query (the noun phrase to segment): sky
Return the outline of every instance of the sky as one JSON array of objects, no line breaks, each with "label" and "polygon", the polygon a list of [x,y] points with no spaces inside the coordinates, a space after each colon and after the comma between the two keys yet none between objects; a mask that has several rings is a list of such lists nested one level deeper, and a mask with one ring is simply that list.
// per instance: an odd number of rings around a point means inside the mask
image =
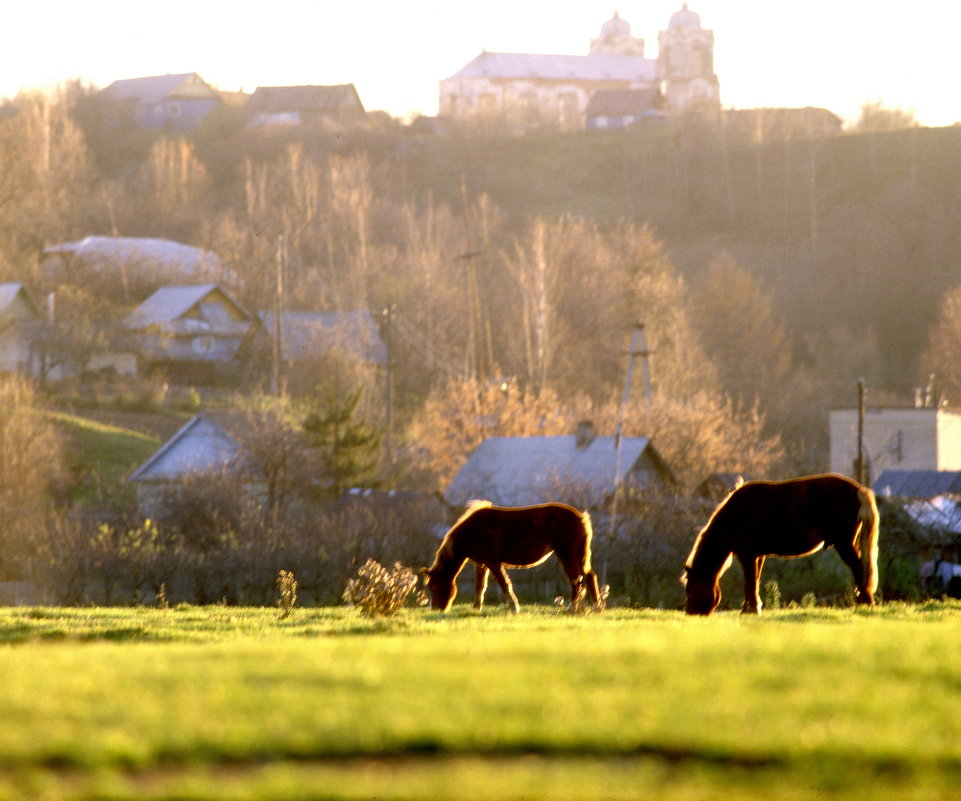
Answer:
[{"label": "sky", "polygon": [[[583,55],[615,10],[631,24],[632,34],[646,39],[646,56],[656,57],[657,38],[682,0],[267,0],[162,0],[13,0],[0,14],[0,97],[12,97],[22,90],[47,90],[75,79],[101,88],[118,79],[194,71],[217,89],[252,91],[258,86],[354,83],[367,110],[385,110],[398,117],[437,113],[438,82],[454,73],[483,51]],[[867,101],[910,111],[925,126],[949,125],[961,119],[961,94],[954,87],[958,66],[954,54],[961,21],[961,5],[949,0],[915,0],[905,4],[858,0],[691,0],[689,6],[715,35],[715,71],[719,77],[722,105],[727,108],[821,106],[853,123]]]}]

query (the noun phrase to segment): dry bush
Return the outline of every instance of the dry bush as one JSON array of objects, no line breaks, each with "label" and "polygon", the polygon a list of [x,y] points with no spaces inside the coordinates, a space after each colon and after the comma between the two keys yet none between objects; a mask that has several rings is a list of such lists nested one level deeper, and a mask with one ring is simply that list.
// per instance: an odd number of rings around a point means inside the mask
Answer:
[{"label": "dry bush", "polygon": [[412,569],[395,562],[393,570],[389,571],[373,559],[368,559],[358,571],[356,577],[349,580],[343,598],[348,603],[358,606],[364,616],[390,616],[405,606],[417,583],[417,577]]}]

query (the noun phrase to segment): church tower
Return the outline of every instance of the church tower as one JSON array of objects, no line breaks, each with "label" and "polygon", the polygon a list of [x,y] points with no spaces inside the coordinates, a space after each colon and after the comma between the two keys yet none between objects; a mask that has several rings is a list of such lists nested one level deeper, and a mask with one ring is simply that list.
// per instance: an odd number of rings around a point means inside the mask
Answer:
[{"label": "church tower", "polygon": [[603,24],[599,37],[591,41],[590,54],[636,56],[643,57],[645,44],[643,38],[632,37],[630,24],[619,17],[618,12],[614,11],[614,17]]},{"label": "church tower", "polygon": [[720,110],[719,86],[713,63],[714,31],[702,29],[700,17],[684,3],[682,9],[672,15],[667,30],[660,32],[658,39],[659,49],[657,61],[658,76],[667,112],[676,113],[691,109]]}]

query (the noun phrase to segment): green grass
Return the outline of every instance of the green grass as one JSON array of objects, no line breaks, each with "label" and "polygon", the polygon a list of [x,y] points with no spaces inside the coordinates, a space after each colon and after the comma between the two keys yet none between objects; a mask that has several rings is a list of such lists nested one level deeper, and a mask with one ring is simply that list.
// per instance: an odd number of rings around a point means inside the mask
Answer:
[{"label": "green grass", "polygon": [[133,501],[134,490],[126,481],[127,475],[159,447],[161,439],[142,432],[107,424],[81,416],[50,411],[49,415],[64,433],[68,442],[69,461],[79,473],[79,481],[73,500],[80,505],[111,506],[127,506]]},{"label": "green grass", "polygon": [[727,613],[703,621],[672,612],[611,610],[603,615],[571,617],[552,609],[525,608],[518,617],[497,610],[480,616],[459,605],[449,617],[414,609],[388,620],[365,619],[352,609],[298,609],[283,621],[277,609],[229,608],[0,610],[0,710],[0,798],[268,799],[333,798],[636,798],[703,799],[742,798],[940,798],[961,780],[961,604],[891,605],[872,610],[783,610],[755,619]]}]

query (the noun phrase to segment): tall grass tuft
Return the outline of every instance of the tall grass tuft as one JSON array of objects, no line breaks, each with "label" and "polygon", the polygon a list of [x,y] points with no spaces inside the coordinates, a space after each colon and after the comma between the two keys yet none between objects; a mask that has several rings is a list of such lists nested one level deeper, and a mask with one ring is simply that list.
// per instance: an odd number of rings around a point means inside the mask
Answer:
[{"label": "tall grass tuft", "polygon": [[280,596],[277,602],[280,612],[281,620],[289,617],[297,601],[297,581],[292,571],[282,570],[279,571],[277,579],[277,586]]},{"label": "tall grass tuft", "polygon": [[348,604],[356,605],[364,616],[390,616],[405,606],[417,583],[417,577],[413,570],[397,562],[391,572],[374,560],[368,559],[358,571],[356,576],[348,581],[343,597]]}]

